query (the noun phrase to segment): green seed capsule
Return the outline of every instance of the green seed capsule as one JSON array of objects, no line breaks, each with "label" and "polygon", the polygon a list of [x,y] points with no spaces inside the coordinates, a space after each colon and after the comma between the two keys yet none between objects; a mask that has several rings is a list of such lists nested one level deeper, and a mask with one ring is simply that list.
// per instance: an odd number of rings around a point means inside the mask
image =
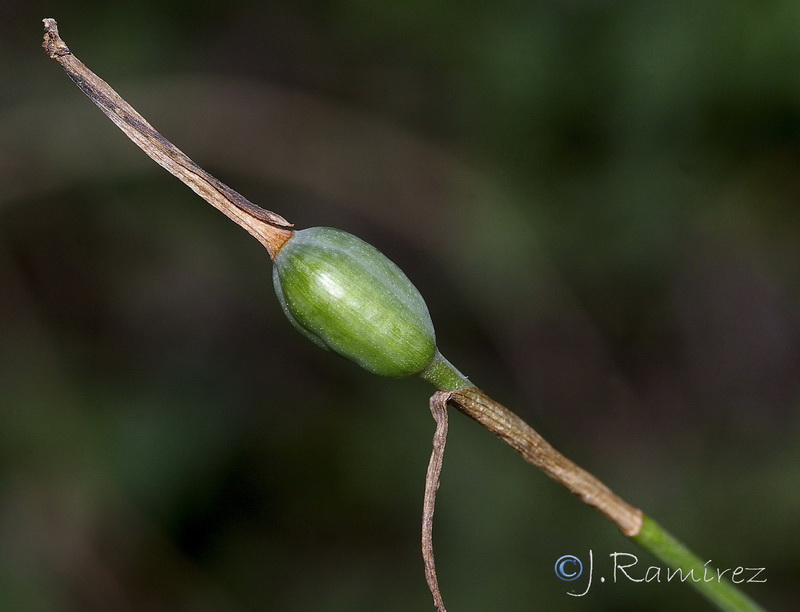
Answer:
[{"label": "green seed capsule", "polygon": [[344,231],[323,227],[315,227],[295,232],[274,259],[273,279],[277,296],[288,318],[297,329],[321,347],[331,350],[359,364],[370,372],[389,377],[403,377],[421,372],[440,356],[436,349],[434,328],[426,305],[421,295],[400,268],[379,251],[364,241]]}]

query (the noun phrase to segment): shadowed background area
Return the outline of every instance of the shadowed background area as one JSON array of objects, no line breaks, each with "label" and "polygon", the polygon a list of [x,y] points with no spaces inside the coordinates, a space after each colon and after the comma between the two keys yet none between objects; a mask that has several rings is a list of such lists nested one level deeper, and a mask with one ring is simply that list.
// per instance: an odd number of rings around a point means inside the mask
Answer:
[{"label": "shadowed background area", "polygon": [[[301,338],[285,319],[273,293],[269,258],[259,244],[145,157],[98,111],[40,49],[42,17],[55,17],[70,48],[189,156],[244,195],[303,227],[323,224],[345,229],[376,245],[402,267],[428,300],[442,352],[481,387],[524,417],[554,445],[721,568],[764,567],[767,582],[743,587],[769,609],[789,609],[800,564],[800,318],[800,4],[727,2],[449,1],[382,3],[359,0],[279,2],[105,2],[54,8],[48,1],[10,1],[0,8],[0,606],[8,610],[387,610],[431,610],[419,546],[423,483],[433,429],[424,382],[376,378]],[[445,602],[452,611],[707,609],[688,585],[612,580],[612,552],[638,554],[635,579],[657,562],[471,422],[453,415],[433,538]],[[556,558],[572,553],[587,562],[592,550],[596,580],[584,598],[585,580],[563,583],[552,572]]]}]

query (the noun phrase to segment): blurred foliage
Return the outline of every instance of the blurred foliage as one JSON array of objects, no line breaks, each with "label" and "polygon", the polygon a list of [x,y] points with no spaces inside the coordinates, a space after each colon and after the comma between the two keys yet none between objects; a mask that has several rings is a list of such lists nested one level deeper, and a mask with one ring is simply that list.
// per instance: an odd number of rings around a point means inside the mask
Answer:
[{"label": "blurred foliage", "polygon": [[[524,416],[557,446],[720,567],[763,566],[768,581],[745,590],[769,608],[790,609],[799,556],[800,234],[800,2],[463,1],[138,2],[68,3],[10,0],[0,10],[0,606],[12,610],[430,610],[418,546],[422,491],[433,426],[422,382],[378,380],[306,342],[289,327],[272,295],[270,262],[260,246],[145,158],[87,101],[39,48],[42,17],[55,17],[73,51],[196,160],[246,195],[303,226],[332,224],[362,236],[398,261],[428,299],[444,354],[488,391]],[[598,573],[614,551],[638,553],[644,566],[655,562],[466,419],[454,417],[436,519],[435,545],[445,599],[452,610],[707,609],[684,584],[596,583],[586,598],[569,597],[551,567],[562,554],[593,555]]]}]

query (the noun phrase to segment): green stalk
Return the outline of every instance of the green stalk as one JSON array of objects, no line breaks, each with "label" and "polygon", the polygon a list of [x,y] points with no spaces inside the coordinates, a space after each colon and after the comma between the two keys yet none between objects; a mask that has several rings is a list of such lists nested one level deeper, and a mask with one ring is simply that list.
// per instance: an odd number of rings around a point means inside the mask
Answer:
[{"label": "green stalk", "polygon": [[454,391],[461,388],[471,387],[472,383],[450,362],[440,353],[437,349],[429,365],[418,375],[423,379],[429,382],[440,391]]},{"label": "green stalk", "polygon": [[[719,572],[700,558],[648,516],[613,493],[605,484],[561,454],[517,415],[474,387],[460,387],[452,391],[441,391],[434,395],[431,407],[438,424],[437,435],[443,438],[438,429],[446,428],[446,417],[442,416],[444,404],[450,404],[496,435],[522,455],[524,459],[564,486],[588,505],[593,507],[615,524],[630,540],[662,561],[674,571],[679,570],[677,581],[681,576],[718,608],[727,612],[755,612],[763,609],[740,591],[729,579],[736,576],[729,570]],[[444,453],[443,443],[439,442],[433,453]],[[436,462],[441,465],[441,457],[437,457]],[[428,511],[431,516],[433,511],[431,507]]]},{"label": "green stalk", "polygon": [[[629,539],[654,555],[675,570],[680,569],[682,573],[677,578],[688,582],[721,610],[729,612],[755,612],[764,610],[735,586],[726,574],[731,573],[728,569],[719,573],[716,569],[705,563],[701,559],[647,515],[643,515],[643,522],[640,532]],[[730,577],[735,580],[736,572]]]},{"label": "green stalk", "polygon": [[502,439],[525,458],[615,523],[630,540],[659,559],[672,570],[674,579],[690,584],[719,609],[728,612],[756,612],[764,610],[732,583],[730,574],[737,570],[719,571],[705,562],[654,520],[618,497],[601,482],[559,453],[519,417],[481,392],[437,350],[431,363],[419,376],[434,385],[440,392],[432,398],[431,409],[438,424],[426,487],[426,502],[423,514],[423,548],[426,565],[426,575],[438,608],[443,609],[433,559],[431,530],[436,489],[438,485],[447,429],[447,419],[444,404],[449,403]]}]

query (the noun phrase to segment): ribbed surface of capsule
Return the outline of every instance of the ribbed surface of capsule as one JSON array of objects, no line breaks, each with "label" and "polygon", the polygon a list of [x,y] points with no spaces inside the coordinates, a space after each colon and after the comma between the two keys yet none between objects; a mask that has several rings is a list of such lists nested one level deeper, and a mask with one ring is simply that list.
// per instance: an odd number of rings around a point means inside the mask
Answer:
[{"label": "ribbed surface of capsule", "polygon": [[400,268],[374,247],[349,233],[333,228],[315,227],[296,231],[274,259],[273,279],[277,296],[288,318],[297,329],[317,344],[352,360],[371,372],[388,377],[403,377],[418,373],[430,364],[436,352],[434,328],[426,305],[421,295]]}]

